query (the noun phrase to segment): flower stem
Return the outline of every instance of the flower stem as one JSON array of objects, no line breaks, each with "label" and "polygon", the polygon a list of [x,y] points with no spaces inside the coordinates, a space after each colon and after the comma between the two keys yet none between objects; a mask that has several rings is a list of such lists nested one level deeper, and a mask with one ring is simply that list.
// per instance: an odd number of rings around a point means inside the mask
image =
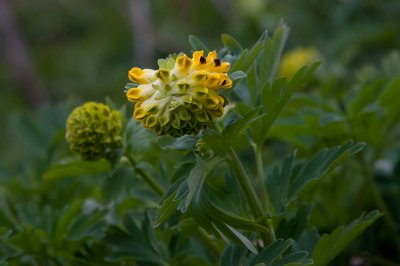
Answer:
[{"label": "flower stem", "polygon": [[196,228],[196,232],[199,237],[201,240],[209,249],[215,257],[219,257],[220,255],[220,250],[218,247],[210,237],[210,236],[204,229],[199,226]]},{"label": "flower stem", "polygon": [[[237,178],[237,180],[248,203],[251,209],[256,220],[265,216],[259,199],[251,183],[250,178],[246,174],[244,168],[232,146],[230,146],[228,150],[229,150],[228,157],[228,161],[231,167]],[[260,233],[262,238],[265,246],[274,241],[275,237],[274,231],[272,225],[269,221],[264,221],[261,223],[269,229],[269,235],[264,233]]]},{"label": "flower stem", "polygon": [[246,174],[244,169],[237,155],[232,146],[230,146],[229,149],[228,160],[232,168],[235,173],[240,186],[243,191],[245,197],[248,202],[251,209],[256,219],[264,215],[263,213],[261,205],[256,193],[256,192],[251,184],[250,178]]},{"label": "flower stem", "polygon": [[[256,162],[257,174],[259,185],[261,198],[266,207],[265,207],[267,214],[271,214],[273,209],[273,205],[272,204],[271,199],[267,191],[264,180],[264,166],[263,162],[262,149],[263,145],[253,145],[255,153],[256,158]],[[267,223],[269,231],[270,231],[270,237],[273,242],[276,241],[276,237],[274,228],[271,219],[268,219]]]},{"label": "flower stem", "polygon": [[257,175],[262,202],[265,204],[267,213],[269,214],[271,213],[273,208],[271,200],[266,189],[266,188],[264,180],[264,167],[262,153],[262,146],[253,144],[256,159],[256,163]]},{"label": "flower stem", "polygon": [[[136,167],[136,163],[134,159],[131,155],[127,154],[126,155],[126,156],[136,172],[139,174],[150,188],[161,197],[163,196],[165,192],[163,188],[156,179],[143,170],[141,169]],[[210,237],[205,230],[199,226],[196,228],[196,232],[201,241],[206,245],[215,257],[219,257],[220,255],[220,250],[219,248],[213,241]]]},{"label": "flower stem", "polygon": [[132,156],[127,154],[128,155],[126,155],[131,164],[134,168],[134,169],[142,178],[151,189],[160,196],[163,196],[164,194],[164,190],[162,186],[160,185],[156,179],[143,170],[139,168],[136,167],[136,163]]}]

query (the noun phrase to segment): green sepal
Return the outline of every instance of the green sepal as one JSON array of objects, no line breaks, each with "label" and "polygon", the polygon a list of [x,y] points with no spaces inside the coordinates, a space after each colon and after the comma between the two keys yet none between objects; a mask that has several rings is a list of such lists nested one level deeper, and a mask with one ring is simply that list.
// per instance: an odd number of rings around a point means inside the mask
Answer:
[{"label": "green sepal", "polygon": [[198,51],[202,50],[206,53],[210,52],[209,51],[209,50],[204,43],[200,41],[200,39],[193,35],[189,35],[189,42],[191,46],[194,51]]},{"label": "green sepal", "polygon": [[222,34],[221,37],[222,42],[224,45],[231,53],[236,54],[240,54],[242,51],[243,50],[241,46],[237,40],[231,36],[227,34]]}]

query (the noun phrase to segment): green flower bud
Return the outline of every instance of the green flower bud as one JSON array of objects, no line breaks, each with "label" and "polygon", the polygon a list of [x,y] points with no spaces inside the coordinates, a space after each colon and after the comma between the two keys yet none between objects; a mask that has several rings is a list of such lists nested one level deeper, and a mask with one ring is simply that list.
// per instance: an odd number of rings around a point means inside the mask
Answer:
[{"label": "green flower bud", "polygon": [[66,123],[66,138],[72,151],[79,153],[84,160],[96,160],[109,157],[113,154],[117,148],[121,146],[122,116],[120,112],[111,109],[106,105],[100,103],[88,102],[74,109],[69,116]]},{"label": "green flower bud", "polygon": [[203,139],[198,139],[198,140],[195,147],[195,151],[199,154],[204,157],[213,157],[214,155],[214,153],[212,149],[205,143]]}]

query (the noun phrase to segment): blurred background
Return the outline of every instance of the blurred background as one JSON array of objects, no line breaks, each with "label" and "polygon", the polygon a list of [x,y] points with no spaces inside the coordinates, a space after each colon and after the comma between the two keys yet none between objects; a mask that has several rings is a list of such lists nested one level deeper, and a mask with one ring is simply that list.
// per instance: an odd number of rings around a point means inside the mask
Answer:
[{"label": "blurred background", "polygon": [[253,43],[264,30],[273,30],[281,19],[287,22],[291,29],[287,48],[298,46],[316,46],[326,58],[351,66],[373,61],[400,44],[398,30],[400,11],[400,2],[395,0],[378,1],[374,0],[361,0],[324,1],[310,0],[299,1],[231,0],[215,0],[193,1],[176,0],[166,1],[158,0],[102,1],[95,4],[86,1],[70,0],[43,0],[39,1],[17,0],[0,0],[0,10],[1,58],[0,84],[2,93],[0,109],[2,120],[8,113],[25,108],[36,108],[44,103],[63,102],[71,98],[102,100],[106,95],[122,101],[124,97],[122,90],[124,84],[127,80],[127,71],[133,66],[154,67],[157,58],[164,57],[173,52],[191,52],[187,39],[189,34],[194,34],[210,47],[221,48],[219,37],[221,33],[228,33],[234,36],[245,46]]},{"label": "blurred background", "polygon": [[[127,72],[132,66],[155,67],[157,58],[165,58],[169,53],[190,52],[188,34],[194,34],[210,47],[221,49],[220,34],[225,33],[233,35],[246,47],[255,42],[264,30],[272,31],[282,19],[288,23],[291,31],[286,49],[302,46],[312,46],[318,49],[324,61],[335,62],[339,67],[332,70],[344,80],[354,80],[354,69],[365,63],[375,64],[380,58],[399,45],[400,39],[398,32],[400,13],[400,0],[353,0],[331,1],[306,0],[302,1],[275,0],[199,0],[193,1],[177,0],[165,1],[159,0],[101,1],[96,3],[74,0],[43,0],[39,1],[17,0],[0,0],[0,121],[3,126],[0,134],[1,166],[9,166],[20,161],[21,155],[32,153],[32,147],[20,145],[27,137],[20,131],[33,129],[22,129],[17,124],[19,119],[32,120],[29,116],[40,107],[57,106],[89,100],[102,101],[107,95],[118,104],[126,103],[123,88],[127,80]],[[48,127],[63,126],[66,114],[59,111],[53,113],[53,122],[46,122]],[[52,132],[47,127],[44,132]]]},{"label": "blurred background", "polygon": [[[400,0],[335,0],[331,1],[309,0],[298,1],[280,0],[129,0],[80,1],[76,0],[0,0],[0,124],[0,183],[8,186],[0,188],[0,195],[7,195],[9,202],[39,199],[47,203],[48,184],[42,181],[42,175],[49,166],[69,155],[67,145],[64,140],[66,118],[74,106],[90,100],[103,102],[108,95],[118,107],[127,103],[123,88],[128,81],[127,72],[131,67],[156,68],[158,58],[166,58],[170,53],[191,52],[188,36],[194,34],[209,47],[217,50],[223,47],[219,38],[222,33],[227,33],[237,38],[244,47],[250,47],[265,30],[272,32],[282,19],[291,27],[285,53],[297,47],[313,47],[318,50],[325,73],[317,88],[331,87],[331,91],[348,91],[361,78],[367,79],[375,69],[380,69],[382,59],[400,47]],[[388,185],[383,186],[383,194],[393,199],[390,206],[397,211],[400,182],[397,177],[398,186]],[[353,219],[359,212],[343,214],[340,207],[330,211],[333,225]],[[332,205],[336,206],[337,193],[332,191],[333,186],[339,187],[336,180],[333,185],[328,183],[326,190],[332,193]],[[392,257],[393,252],[384,245],[378,248],[387,257]],[[342,186],[353,198],[358,196],[350,190],[347,181]],[[399,69],[388,67],[385,71],[397,76]],[[400,158],[392,176],[399,176]],[[362,191],[363,180],[351,177],[347,180],[359,180],[359,191]],[[391,234],[382,237],[386,242],[390,242]],[[396,211],[395,219],[400,221],[400,212]],[[374,236],[369,235],[371,242],[376,242]],[[370,130],[370,135],[376,135],[374,130]],[[363,204],[359,209],[366,210]],[[396,60],[400,62],[398,54]]]}]

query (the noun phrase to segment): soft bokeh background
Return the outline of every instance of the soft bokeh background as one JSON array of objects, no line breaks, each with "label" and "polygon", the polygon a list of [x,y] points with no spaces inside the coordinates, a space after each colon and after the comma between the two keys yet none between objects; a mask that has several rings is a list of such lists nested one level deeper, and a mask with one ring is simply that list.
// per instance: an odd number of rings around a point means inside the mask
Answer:
[{"label": "soft bokeh background", "polygon": [[[64,149],[54,147],[63,143],[65,120],[71,109],[84,101],[103,101],[108,95],[118,107],[125,104],[124,85],[128,82],[127,73],[132,66],[151,68],[156,67],[157,59],[165,57],[170,53],[191,52],[187,36],[194,34],[211,48],[221,49],[220,35],[224,32],[236,37],[244,47],[251,46],[265,29],[272,32],[281,20],[285,21],[291,29],[285,52],[297,47],[315,47],[319,52],[323,62],[322,67],[328,74],[325,78],[332,78],[339,91],[349,89],[356,79],[360,68],[366,65],[379,67],[381,60],[393,50],[400,48],[400,0],[353,0],[331,1],[307,0],[300,1],[278,0],[169,0],[121,0],[86,1],[70,0],[0,0],[0,86],[1,90],[0,105],[0,180],[11,180],[18,175],[15,187],[23,195],[24,189],[31,192],[47,167],[68,153],[66,142]],[[329,86],[329,80],[325,80],[325,85]]]},{"label": "soft bokeh background", "polygon": [[[358,65],[367,62],[373,62],[399,45],[400,36],[397,32],[400,14],[400,2],[395,0],[378,1],[374,0],[361,0],[326,1],[310,0],[303,1],[225,0],[188,1],[180,0],[163,1],[159,0],[103,1],[94,3],[75,0],[42,0],[38,1],[16,0],[1,0],[0,40],[0,85],[1,89],[0,106],[0,120],[4,126],[10,115],[21,110],[31,110],[45,103],[57,103],[69,101],[71,98],[85,100],[103,100],[106,95],[118,103],[124,103],[123,85],[127,80],[127,72],[132,66],[155,67],[157,57],[164,57],[173,52],[190,52],[189,44],[187,40],[189,34],[195,34],[210,47],[221,48],[219,38],[221,33],[228,33],[236,37],[244,45],[253,43],[264,30],[273,30],[281,19],[285,20],[291,28],[287,49],[297,46],[316,46],[327,60],[332,60],[348,66]],[[353,73],[347,73],[351,79]],[[2,150],[7,148],[1,145]]]},{"label": "soft bokeh background", "polygon": [[190,52],[187,36],[193,33],[211,47],[220,48],[219,35],[225,32],[235,36],[244,45],[253,43],[265,29],[273,30],[279,21],[283,18],[291,28],[288,48],[296,46],[316,46],[326,57],[347,65],[355,65],[367,62],[372,62],[400,44],[400,37],[397,31],[400,12],[400,2],[393,0],[380,1],[368,0],[325,1],[309,0],[304,1],[222,0],[192,1],[175,0],[169,1],[154,0],[150,1],[139,0],[123,1],[102,1],[95,4],[87,1],[63,0],[52,1],[2,0],[0,85],[2,89],[0,110],[3,118],[9,113],[22,108],[36,107],[43,102],[61,102],[72,98],[102,100],[106,94],[121,101],[124,97],[122,91],[123,85],[127,78],[126,72],[131,66],[154,67],[156,58],[163,57],[173,52]]},{"label": "soft bokeh background", "polygon": [[[324,60],[335,66],[331,72],[350,82],[354,79],[354,70],[366,63],[374,64],[400,44],[398,29],[400,14],[400,1],[354,0],[330,1],[306,0],[302,1],[224,0],[189,1],[179,0],[164,1],[160,0],[101,1],[96,3],[74,0],[43,0],[39,1],[17,0],[0,0],[0,121],[4,128],[0,133],[0,145],[1,165],[6,168],[19,163],[24,156],[33,152],[26,142],[27,135],[22,132],[35,130],[18,126],[19,119],[34,120],[31,115],[41,106],[75,105],[80,102],[89,100],[102,101],[108,96],[119,105],[125,103],[123,88],[127,80],[127,72],[132,66],[155,67],[157,58],[166,57],[169,53],[182,52],[191,53],[187,35],[192,34],[198,37],[210,47],[218,49],[222,47],[220,40],[220,33],[228,33],[234,36],[245,46],[253,43],[264,30],[272,31],[282,18],[289,24],[291,31],[286,49],[301,46],[315,46],[320,52]],[[60,117],[54,117],[55,122],[46,122],[48,128],[38,127],[49,134],[45,139],[52,137],[50,127],[56,128],[63,125],[66,114]]]}]

